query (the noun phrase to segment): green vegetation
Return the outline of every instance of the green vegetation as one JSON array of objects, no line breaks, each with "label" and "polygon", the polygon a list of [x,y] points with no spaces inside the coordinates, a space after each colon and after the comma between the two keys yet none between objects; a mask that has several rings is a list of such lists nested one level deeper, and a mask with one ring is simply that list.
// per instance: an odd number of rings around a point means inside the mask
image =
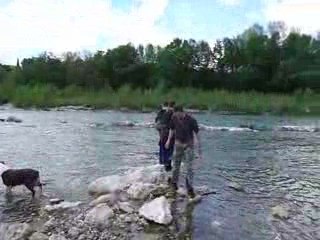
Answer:
[{"label": "green vegetation", "polygon": [[244,92],[234,93],[223,90],[217,90],[207,91],[196,89],[172,89],[169,91],[164,91],[160,89],[148,90],[132,89],[128,86],[124,86],[115,91],[110,89],[94,90],[86,90],[75,86],[62,89],[50,86],[32,86],[34,87],[19,86],[5,93],[1,93],[8,97],[12,103],[19,107],[36,107],[40,108],[70,105],[76,105],[92,107],[98,109],[102,108],[113,109],[117,109],[126,108],[135,110],[154,109],[165,99],[175,99],[177,103],[182,104],[188,108],[194,108],[203,110],[218,111],[237,111],[255,114],[260,113],[269,112],[275,114],[319,114],[319,108],[316,109],[320,101],[320,95],[310,92],[301,93],[297,92],[291,95],[283,94],[267,94],[255,92]]},{"label": "green vegetation", "polygon": [[169,97],[188,106],[202,109],[240,111],[255,113],[261,112],[288,113],[319,113],[320,65],[320,40],[298,32],[291,32],[287,34],[285,25],[280,22],[269,23],[267,30],[258,25],[254,25],[239,36],[218,40],[211,46],[205,41],[175,39],[165,47],[151,45],[135,47],[131,44],[123,45],[105,52],[99,51],[93,54],[66,53],[59,58],[50,53],[44,53],[37,57],[25,58],[14,66],[0,65],[0,102],[9,101],[18,106],[25,107],[33,106],[44,107],[67,105],[88,105],[99,108],[116,108],[125,107],[134,109],[153,108],[165,99]]}]

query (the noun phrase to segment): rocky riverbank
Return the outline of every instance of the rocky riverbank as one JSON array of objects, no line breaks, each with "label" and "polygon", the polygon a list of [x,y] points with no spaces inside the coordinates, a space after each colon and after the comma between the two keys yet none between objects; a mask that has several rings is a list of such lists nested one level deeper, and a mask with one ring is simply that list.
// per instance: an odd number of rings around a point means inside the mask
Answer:
[{"label": "rocky riverbank", "polygon": [[[160,165],[155,165],[131,170],[123,175],[117,175],[102,177],[96,180],[89,185],[88,190],[93,199],[90,203],[53,201],[41,209],[41,214],[30,223],[0,224],[0,239],[5,240],[18,240],[22,239],[33,240],[92,240],[115,239],[176,239],[178,234],[183,234],[187,227],[178,230],[176,226],[180,218],[184,214],[190,214],[190,206],[194,205],[201,200],[200,195],[191,202],[187,198],[184,189],[180,189],[175,197],[167,187],[165,173]],[[203,187],[196,190],[200,194],[210,192],[208,188]],[[186,222],[185,226],[189,226]]]}]

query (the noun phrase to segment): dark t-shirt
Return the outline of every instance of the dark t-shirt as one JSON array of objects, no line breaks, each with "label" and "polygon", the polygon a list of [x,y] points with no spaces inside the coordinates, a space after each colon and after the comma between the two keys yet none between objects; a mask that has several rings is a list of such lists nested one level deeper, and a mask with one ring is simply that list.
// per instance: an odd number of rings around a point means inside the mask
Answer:
[{"label": "dark t-shirt", "polygon": [[171,119],[171,117],[173,113],[172,111],[165,111],[163,112],[159,113],[156,119],[157,125],[156,125],[158,130],[160,134],[160,137],[162,141],[166,141],[167,138],[169,134],[169,126]]},{"label": "dark t-shirt", "polygon": [[198,133],[199,131],[198,123],[197,122],[193,117],[188,114],[182,113],[174,113],[171,118],[170,125],[169,124],[170,129],[175,130],[175,139],[182,143],[188,144],[193,142],[193,132]]}]

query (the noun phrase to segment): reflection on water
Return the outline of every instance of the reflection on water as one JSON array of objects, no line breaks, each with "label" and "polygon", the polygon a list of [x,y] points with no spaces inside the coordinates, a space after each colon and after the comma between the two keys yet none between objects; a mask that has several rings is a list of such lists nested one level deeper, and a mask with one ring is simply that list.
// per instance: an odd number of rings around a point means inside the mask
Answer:
[{"label": "reflection on water", "polygon": [[[319,120],[314,118],[295,118],[287,119],[278,117],[248,116],[223,116],[211,114],[201,114],[196,116],[200,123],[208,127],[201,130],[203,159],[195,164],[195,185],[206,185],[216,190],[217,194],[204,197],[202,202],[196,205],[177,204],[176,224],[177,232],[186,239],[250,239],[268,240],[277,238],[284,239],[320,239],[318,228],[320,224],[320,143]],[[123,113],[107,111],[86,112],[82,111],[49,112],[8,109],[0,111],[0,119],[13,115],[23,120],[22,124],[8,123],[0,123],[0,158],[11,166],[22,168],[29,167],[39,169],[43,180],[47,184],[44,189],[45,196],[32,202],[29,192],[15,192],[11,198],[0,192],[0,221],[24,221],[39,213],[39,207],[50,198],[57,197],[72,201],[88,201],[87,186],[89,182],[101,176],[120,173],[131,167],[140,166],[157,162],[157,133],[150,125],[154,118],[154,114]],[[276,219],[271,216],[270,209],[280,203],[289,207],[289,220]],[[229,187],[230,182],[235,182],[243,187],[243,191],[236,191]],[[257,130],[242,130],[241,126],[256,126]]]}]

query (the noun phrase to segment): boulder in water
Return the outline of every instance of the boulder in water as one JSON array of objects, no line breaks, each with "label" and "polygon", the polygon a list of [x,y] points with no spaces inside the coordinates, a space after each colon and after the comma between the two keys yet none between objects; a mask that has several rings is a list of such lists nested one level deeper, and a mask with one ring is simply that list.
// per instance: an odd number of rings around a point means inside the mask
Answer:
[{"label": "boulder in water", "polygon": [[287,208],[283,206],[279,205],[276,206],[271,209],[272,213],[273,216],[276,217],[283,219],[287,219],[289,218],[289,214]]},{"label": "boulder in water", "polygon": [[113,176],[108,176],[99,178],[94,181],[89,185],[88,190],[90,194],[97,195],[101,195],[123,190],[127,185],[127,183],[128,182],[124,181],[124,178],[118,175],[111,175]]},{"label": "boulder in water", "polygon": [[166,197],[162,196],[153,200],[150,202],[144,204],[139,210],[139,214],[148,220],[155,222],[159,224],[167,225],[171,223],[172,219],[172,217],[170,209],[170,205]]},{"label": "boulder in water", "polygon": [[127,172],[125,178],[127,183],[139,183],[137,182],[144,183],[159,184],[164,182],[165,178],[165,175],[163,171],[163,166],[161,165],[153,165],[151,166],[143,167],[132,170]]},{"label": "boulder in water", "polygon": [[9,122],[21,123],[22,121],[22,120],[17,118],[13,116],[9,116],[6,121]]},{"label": "boulder in water", "polygon": [[133,213],[134,211],[134,209],[129,203],[125,202],[119,202],[118,205],[119,209],[124,212],[129,213]]},{"label": "boulder in water", "polygon": [[0,239],[3,240],[16,240],[27,239],[33,232],[33,230],[29,224],[25,223],[17,223],[13,224],[0,224]]},{"label": "boulder in water", "polygon": [[93,225],[102,226],[107,226],[109,223],[110,218],[114,215],[114,213],[112,209],[105,204],[99,204],[99,205],[90,210],[87,214],[85,218],[85,222]]}]

